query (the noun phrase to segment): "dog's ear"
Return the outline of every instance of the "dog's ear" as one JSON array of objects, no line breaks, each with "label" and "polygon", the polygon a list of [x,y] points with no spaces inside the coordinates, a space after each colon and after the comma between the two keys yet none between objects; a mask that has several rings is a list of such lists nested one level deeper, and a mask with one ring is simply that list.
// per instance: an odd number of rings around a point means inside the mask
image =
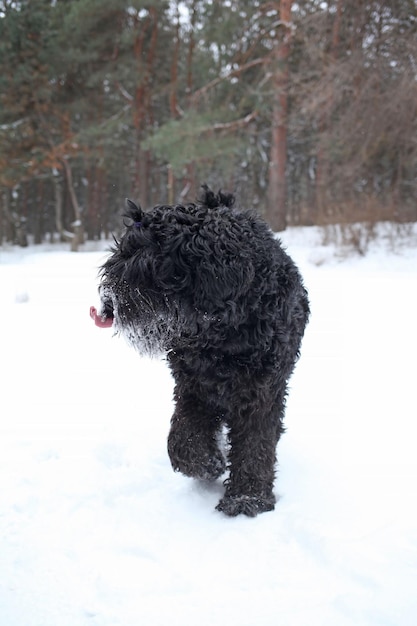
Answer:
[{"label": "dog's ear", "polygon": [[144,213],[140,205],[136,205],[133,201],[126,197],[126,209],[123,215],[124,219],[124,223],[126,227],[134,225],[140,225],[142,221]]},{"label": "dog's ear", "polygon": [[231,193],[222,192],[221,190],[216,194],[209,188],[207,184],[202,184],[202,191],[198,199],[199,203],[211,209],[223,206],[223,207],[230,208],[235,204],[235,196]]}]

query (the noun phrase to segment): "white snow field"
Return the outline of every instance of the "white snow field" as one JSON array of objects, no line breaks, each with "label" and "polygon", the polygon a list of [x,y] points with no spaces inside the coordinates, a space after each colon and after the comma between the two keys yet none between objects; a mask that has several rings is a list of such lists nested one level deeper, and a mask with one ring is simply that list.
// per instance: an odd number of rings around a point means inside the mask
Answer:
[{"label": "white snow field", "polygon": [[172,381],[164,361],[143,360],[108,329],[97,329],[89,317],[89,306],[97,303],[97,267],[106,255],[102,249],[74,254],[52,246],[0,249],[1,364],[0,431],[0,626],[415,626],[417,622],[417,413],[416,392],[417,316],[417,239],[393,252],[385,242],[374,243],[366,257],[335,258],[332,249],[320,247],[316,229],[302,229],[285,232],[284,241],[303,274],[310,294],[312,314],[291,386],[286,415],[287,431],[278,445],[277,505],[275,511],[254,518],[228,518],[213,510],[223,490],[221,481],[209,487],[172,472],[165,447],[172,407]]}]

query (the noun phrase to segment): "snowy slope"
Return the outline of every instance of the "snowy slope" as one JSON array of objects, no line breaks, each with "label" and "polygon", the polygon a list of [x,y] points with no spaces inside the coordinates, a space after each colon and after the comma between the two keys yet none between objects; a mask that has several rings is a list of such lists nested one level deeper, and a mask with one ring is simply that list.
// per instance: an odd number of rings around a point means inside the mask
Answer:
[{"label": "snowy slope", "polygon": [[284,234],[289,251],[299,264],[310,292],[313,313],[291,387],[286,420],[287,432],[279,443],[276,511],[255,518],[227,518],[213,510],[223,490],[220,482],[208,488],[172,472],[166,452],[166,439],[172,407],[172,380],[163,362],[142,360],[109,330],[97,330],[88,316],[89,305],[96,304],[96,273],[103,251],[73,254],[49,248],[0,251],[1,360],[0,475],[0,626],[185,626],[223,624],[230,626],[414,626],[417,622],[417,483],[415,367],[417,348],[417,252],[414,246],[393,254],[376,245],[367,258],[336,259],[318,245],[313,228]]}]

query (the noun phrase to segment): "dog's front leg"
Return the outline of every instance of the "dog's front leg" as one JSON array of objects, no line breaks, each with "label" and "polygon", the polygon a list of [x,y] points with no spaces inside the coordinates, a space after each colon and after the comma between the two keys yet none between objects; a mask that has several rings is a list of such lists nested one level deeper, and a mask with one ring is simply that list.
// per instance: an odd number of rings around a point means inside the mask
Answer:
[{"label": "dog's front leg", "polygon": [[218,434],[221,427],[221,420],[198,397],[188,392],[181,394],[176,391],[176,408],[171,421],[171,427],[168,439],[168,451],[173,469],[182,473],[187,476],[207,480],[215,480],[225,471],[226,467],[224,456],[218,445]]},{"label": "dog's front leg", "polygon": [[273,491],[273,486],[275,474],[276,448],[279,427],[261,419],[257,427],[249,425],[231,425],[229,434],[230,444],[229,461],[230,475],[226,482],[226,491],[216,508],[229,516],[235,516],[242,514],[253,517],[260,513],[273,510],[275,505],[275,497]]}]

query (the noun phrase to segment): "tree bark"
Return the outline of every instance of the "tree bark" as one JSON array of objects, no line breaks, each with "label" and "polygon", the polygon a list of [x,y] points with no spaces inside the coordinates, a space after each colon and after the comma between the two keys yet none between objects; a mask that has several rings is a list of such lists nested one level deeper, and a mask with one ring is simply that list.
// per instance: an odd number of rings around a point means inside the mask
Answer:
[{"label": "tree bark", "polygon": [[66,175],[68,187],[75,218],[72,224],[74,232],[71,241],[71,251],[77,252],[79,245],[83,243],[83,226],[81,216],[81,210],[76,195],[73,183],[71,166],[65,156],[62,160]]},{"label": "tree bark", "polygon": [[[317,155],[317,160],[315,186],[315,207],[316,211],[315,222],[318,218],[319,223],[326,219],[326,214],[328,210],[328,203],[326,197],[326,191],[328,184],[326,179],[329,177],[329,159],[325,153],[322,141],[319,140]],[[336,11],[333,24],[332,31],[330,54],[330,65],[336,63],[340,44],[340,34],[343,4],[343,0],[337,0]],[[332,109],[333,95],[333,88],[329,96],[329,105],[325,107],[320,119],[319,126],[320,135],[322,136],[329,124],[330,113]]]},{"label": "tree bark", "polygon": [[[193,70],[194,54],[196,44],[195,37],[195,27],[198,16],[197,5],[197,0],[193,0],[192,4],[190,8],[191,15],[188,47],[187,51],[186,70],[186,83],[187,103],[188,109],[192,109],[192,92],[194,80]],[[185,170],[185,175],[183,183],[183,189],[180,195],[181,201],[189,192],[193,199],[197,196],[196,171],[195,163],[194,161],[187,164]]]},{"label": "tree bark", "polygon": [[174,119],[178,118],[179,112],[177,95],[178,89],[178,65],[180,42],[180,18],[178,2],[176,3],[176,11],[175,42],[171,66],[171,70],[170,101],[170,110],[171,118]]},{"label": "tree bark", "polygon": [[292,0],[281,0],[279,11],[280,29],[281,39],[277,42],[274,54],[275,71],[273,81],[275,96],[272,114],[272,126],[269,171],[267,218],[272,229],[276,231],[286,230],[287,222],[287,200],[286,177],[287,147],[288,90],[289,74],[288,62],[290,51],[291,25],[291,16]]},{"label": "tree bark", "polygon": [[52,171],[52,178],[54,186],[55,206],[55,226],[60,238],[60,242],[65,240],[62,218],[62,212],[63,202],[61,178],[58,170],[55,167]]},{"label": "tree bark", "polygon": [[[133,121],[136,137],[136,143],[134,163],[134,169],[133,192],[135,197],[141,197],[143,204],[149,204],[148,191],[152,187],[149,183],[150,175],[150,153],[148,149],[143,150],[141,145],[146,125],[152,127],[153,119],[151,89],[149,85],[154,66],[159,31],[158,14],[156,7],[149,7],[149,23],[145,25],[143,29],[139,31],[134,43],[134,54],[139,68],[143,70],[140,81],[136,88],[133,106]],[[147,52],[145,52],[145,34],[150,27],[150,39]],[[137,20],[139,29],[139,18]]]}]

